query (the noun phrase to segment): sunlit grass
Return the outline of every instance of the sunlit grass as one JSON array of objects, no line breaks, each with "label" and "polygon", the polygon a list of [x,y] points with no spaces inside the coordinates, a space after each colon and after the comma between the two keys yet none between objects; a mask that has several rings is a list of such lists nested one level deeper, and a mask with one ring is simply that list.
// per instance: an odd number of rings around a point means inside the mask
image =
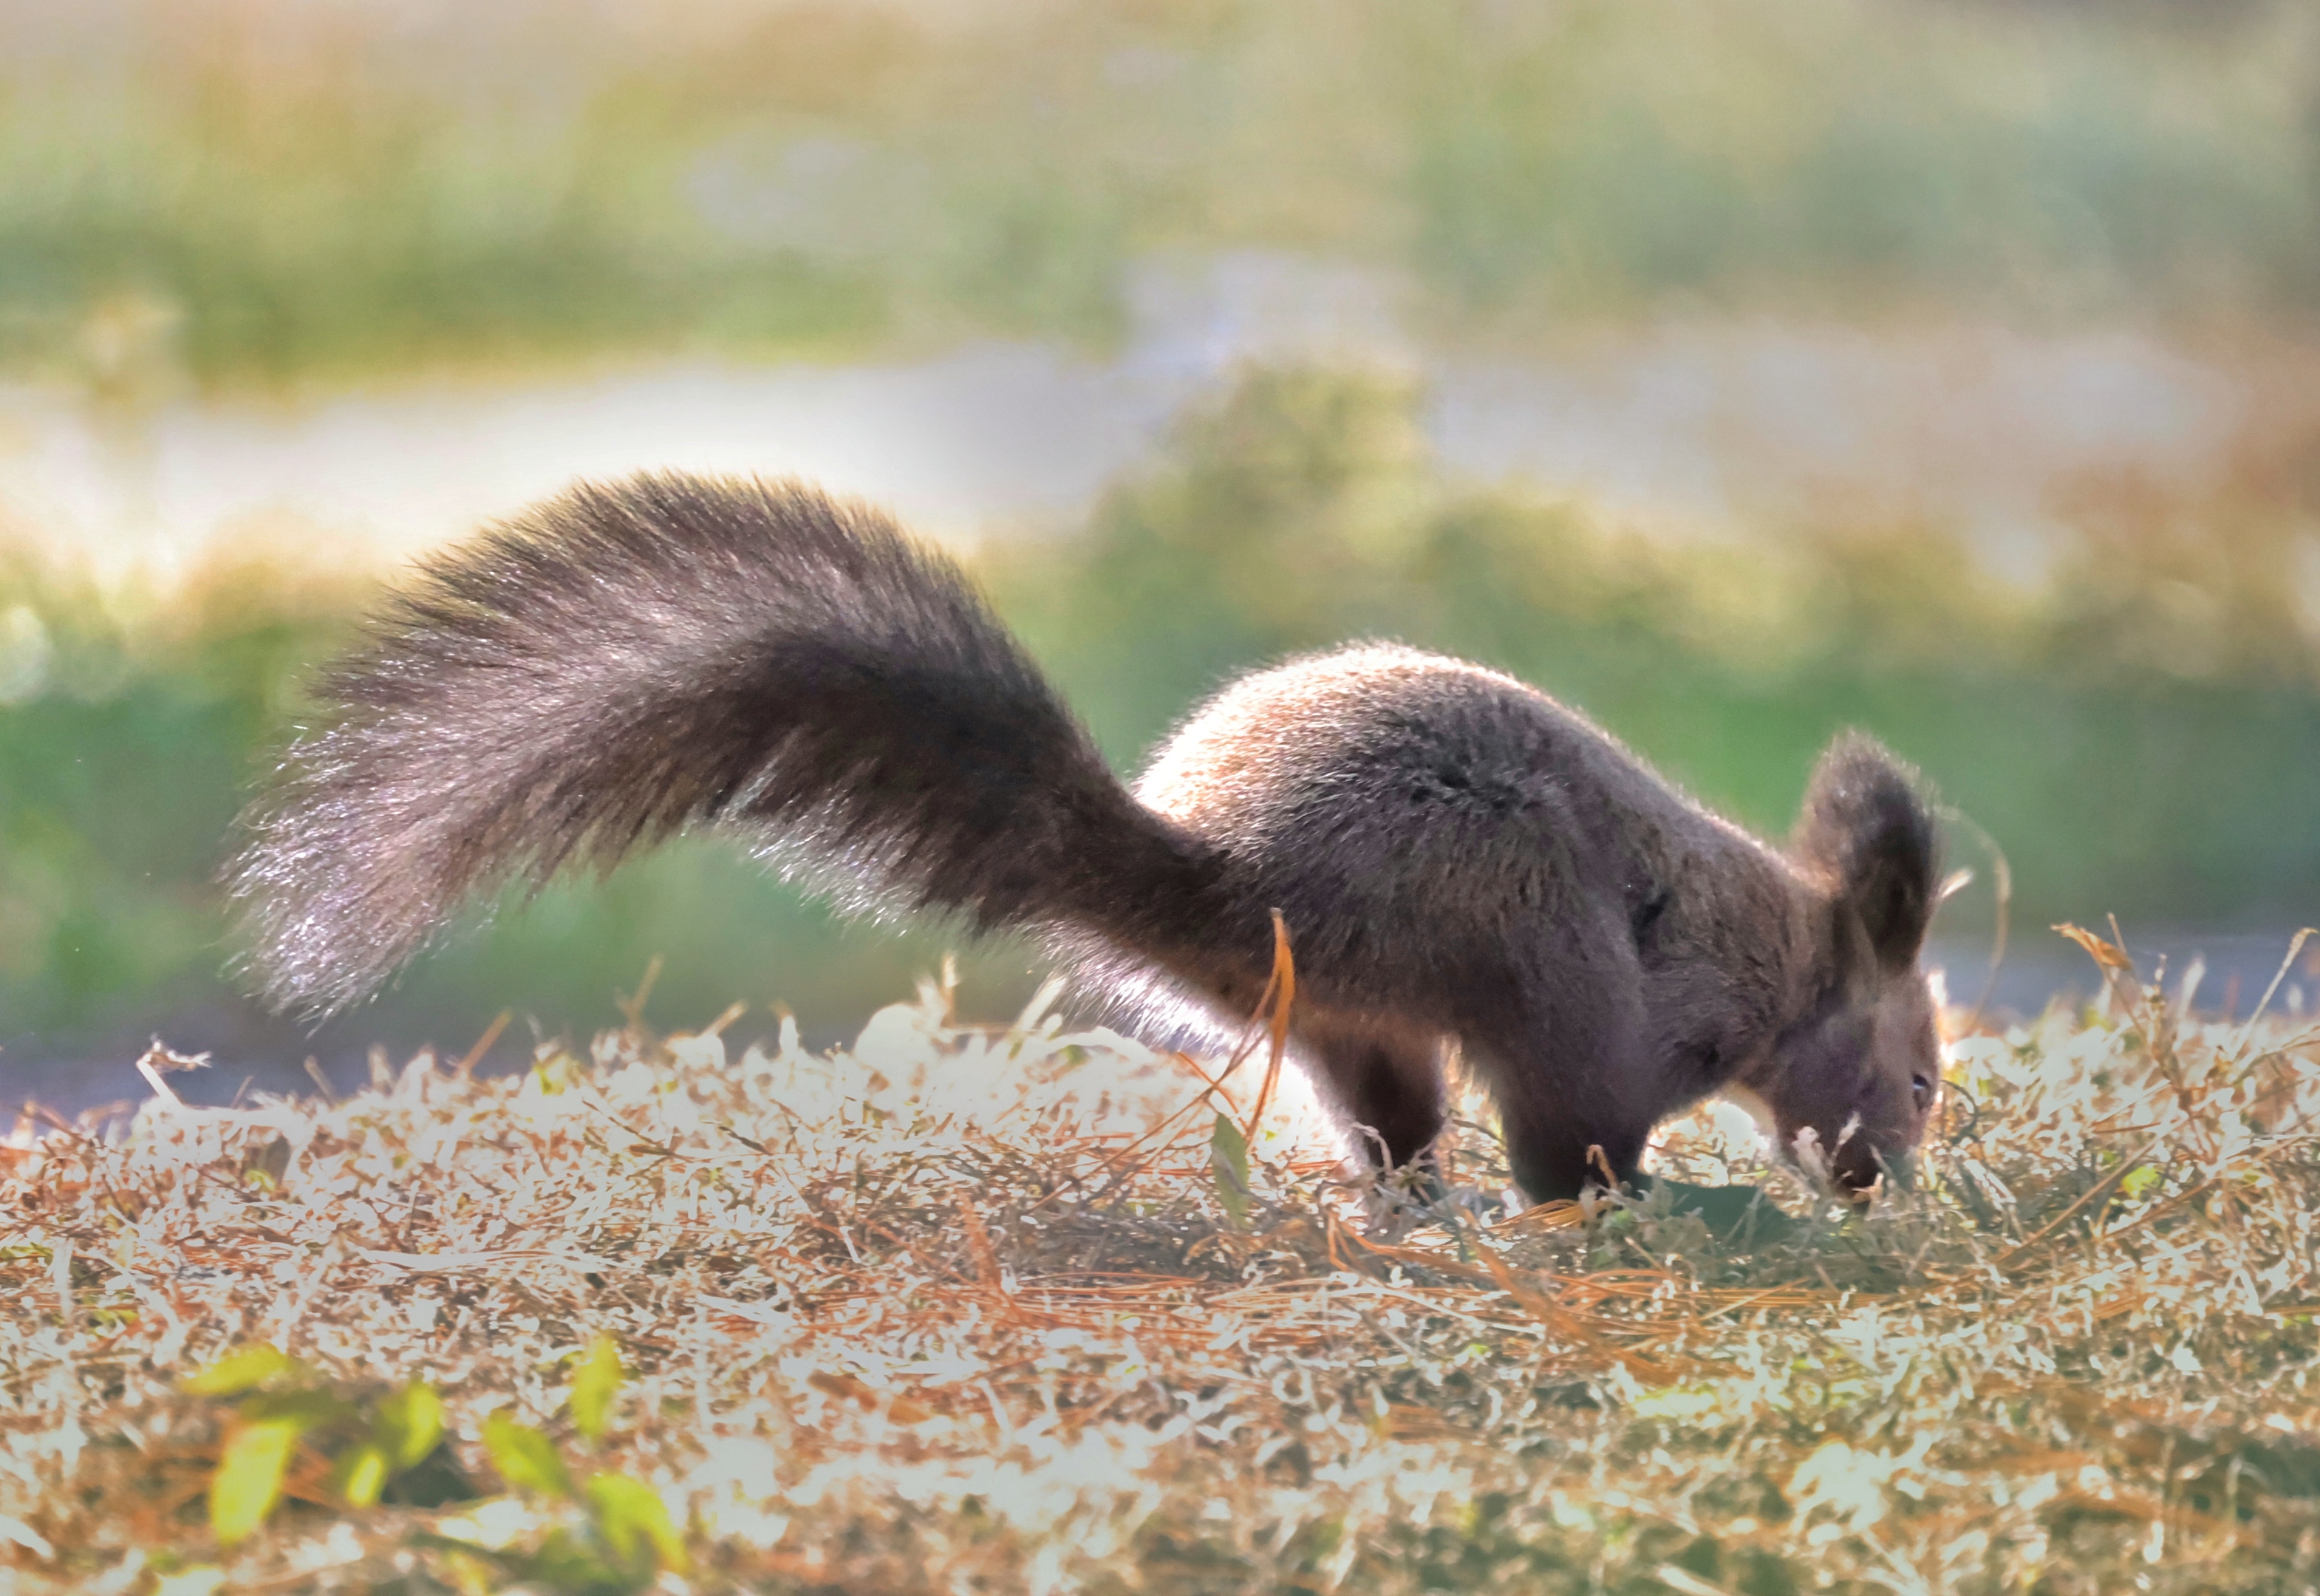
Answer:
[{"label": "sunlit grass", "polygon": [[[2320,1568],[2319,1038],[2298,1019],[2209,1021],[2119,975],[2098,1008],[1951,1044],[1949,1105],[1918,1188],[1850,1217],[1776,1170],[1724,1109],[1667,1128],[1659,1166],[1695,1181],[1762,1180],[1800,1223],[1786,1240],[1743,1254],[1658,1207],[1507,1215],[1497,1147],[1478,1120],[1456,1133],[1458,1205],[1400,1214],[1340,1180],[1310,1101],[1281,1093],[1256,1133],[1242,1218],[1211,1155],[1212,1122],[1253,1112],[1262,1056],[1210,1094],[1184,1066],[1102,1035],[956,1028],[938,991],[876,1017],[848,1056],[778,1047],[730,1058],[718,1036],[608,1035],[585,1061],[551,1049],[523,1076],[479,1081],[423,1056],[340,1103],[266,1101],[213,1112],[152,1102],[114,1132],[29,1120],[1,1156],[0,1564],[22,1591],[462,1589],[1037,1590],[2264,1591],[2307,1588]],[[422,1478],[358,1510],[318,1437],[288,1460],[285,1502],[229,1551],[208,1527],[222,1446],[256,1419],[177,1383],[231,1350],[267,1343],[293,1355],[352,1414],[420,1383],[440,1396],[447,1442]],[[626,1485],[557,1493],[537,1469],[648,1486],[682,1539],[590,1587],[571,1557],[603,1546]],[[539,1432],[546,1463],[513,1460],[511,1424]]]}]

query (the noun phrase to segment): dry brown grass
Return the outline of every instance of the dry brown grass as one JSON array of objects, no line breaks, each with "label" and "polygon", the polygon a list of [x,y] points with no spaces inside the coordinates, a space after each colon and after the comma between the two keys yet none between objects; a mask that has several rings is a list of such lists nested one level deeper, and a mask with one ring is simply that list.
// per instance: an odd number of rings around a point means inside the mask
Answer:
[{"label": "dry brown grass", "polygon": [[[1180,1062],[1047,1022],[1001,1033],[951,1025],[938,993],[879,1015],[849,1056],[776,1047],[730,1059],[719,1036],[607,1036],[586,1060],[548,1048],[527,1075],[477,1081],[424,1056],[341,1103],[266,1100],[227,1112],[149,1102],[118,1131],[27,1123],[0,1158],[0,1590],[26,1592],[380,1590],[1713,1591],[2308,1591],[2320,1577],[2318,1066],[2298,1021],[2204,1022],[2123,980],[2101,1011],[1954,1043],[1949,1124],[1918,1190],[1849,1218],[1759,1161],[1755,1141],[1721,1108],[1668,1128],[1660,1164],[1695,1181],[1764,1180],[1802,1225],[1778,1244],[1738,1253],[1661,1206],[1505,1217],[1495,1144],[1467,1126],[1451,1156],[1464,1203],[1417,1214],[1339,1183],[1310,1104],[1284,1082],[1258,1131],[1245,1222],[1235,1222],[1210,1152],[1217,1102]],[[192,1370],[259,1341],[279,1345],[358,1410],[414,1378],[443,1395],[446,1447],[402,1487],[420,1503],[349,1510],[333,1494],[327,1429],[308,1435],[267,1527],[221,1549],[203,1507],[220,1455],[255,1410],[180,1390]],[[481,1440],[494,1412],[545,1429],[572,1465],[648,1483],[682,1530],[684,1566],[620,1576],[539,1554],[590,1546],[589,1513],[552,1495],[508,1493]],[[600,1449],[575,1430],[570,1358],[608,1334],[630,1371]],[[1232,1116],[1255,1107],[1263,1055],[1222,1087]]]}]

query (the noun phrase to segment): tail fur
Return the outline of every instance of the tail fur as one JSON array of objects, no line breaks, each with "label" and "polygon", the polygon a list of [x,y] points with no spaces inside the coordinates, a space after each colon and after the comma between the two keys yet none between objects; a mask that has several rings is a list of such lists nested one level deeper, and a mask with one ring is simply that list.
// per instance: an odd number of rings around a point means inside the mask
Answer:
[{"label": "tail fur", "polygon": [[853,908],[949,908],[981,929],[1056,927],[1140,950],[1197,923],[1213,872],[1203,846],[1135,803],[1039,673],[956,568],[872,511],[800,485],[663,475],[578,487],[428,566],[319,690],[330,719],[291,748],[273,785],[244,818],[248,841],[230,876],[253,922],[258,983],[276,1004],[320,1016],[358,1000],[425,943],[464,900],[518,878],[539,884],[569,862],[603,866],[688,827],[734,829],[786,874],[804,876]]}]

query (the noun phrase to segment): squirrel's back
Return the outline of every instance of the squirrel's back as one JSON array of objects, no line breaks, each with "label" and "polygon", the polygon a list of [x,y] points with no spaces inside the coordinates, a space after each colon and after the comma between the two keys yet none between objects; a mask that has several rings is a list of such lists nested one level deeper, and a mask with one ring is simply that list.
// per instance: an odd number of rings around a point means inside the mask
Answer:
[{"label": "squirrel's back", "polygon": [[1234,895],[1280,908],[1297,932],[1300,975],[1319,993],[1342,988],[1346,1002],[1427,1003],[1445,980],[1496,979],[1508,956],[1528,939],[1518,922],[1538,918],[1613,920],[1618,940],[1632,940],[1636,919],[1650,913],[1658,942],[1669,941],[1674,882],[1717,880],[1724,913],[1691,916],[1701,937],[1794,938],[1802,884],[1783,857],[1692,803],[1590,720],[1517,679],[1471,663],[1392,644],[1365,643],[1302,657],[1237,679],[1193,714],[1159,749],[1133,788],[1138,800],[1218,851]]}]

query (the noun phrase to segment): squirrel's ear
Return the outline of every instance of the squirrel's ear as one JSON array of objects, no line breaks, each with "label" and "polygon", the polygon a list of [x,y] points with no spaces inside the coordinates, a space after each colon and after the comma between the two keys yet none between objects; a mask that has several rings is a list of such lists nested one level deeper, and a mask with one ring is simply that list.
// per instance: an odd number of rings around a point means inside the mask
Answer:
[{"label": "squirrel's ear", "polygon": [[1907,969],[1918,957],[1938,898],[1939,839],[1931,806],[1916,774],[1868,736],[1850,731],[1840,734],[1822,757],[1812,775],[1790,846],[1800,864],[1829,878],[1840,904],[1857,919],[1882,970]]}]

